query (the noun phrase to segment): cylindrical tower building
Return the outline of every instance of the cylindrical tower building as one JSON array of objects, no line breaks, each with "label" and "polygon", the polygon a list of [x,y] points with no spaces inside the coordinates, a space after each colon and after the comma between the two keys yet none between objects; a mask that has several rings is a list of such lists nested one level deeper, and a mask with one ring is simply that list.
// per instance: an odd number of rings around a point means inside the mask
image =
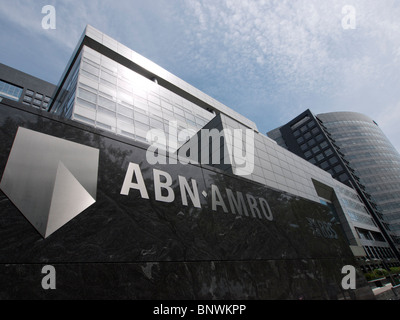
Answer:
[{"label": "cylindrical tower building", "polygon": [[338,146],[356,175],[364,186],[366,190],[372,197],[382,215],[384,220],[389,227],[389,232],[399,248],[400,246],[400,155],[379,127],[377,123],[370,118],[360,113],[348,112],[334,112],[330,113],[320,114],[317,116],[322,122],[333,139]]}]

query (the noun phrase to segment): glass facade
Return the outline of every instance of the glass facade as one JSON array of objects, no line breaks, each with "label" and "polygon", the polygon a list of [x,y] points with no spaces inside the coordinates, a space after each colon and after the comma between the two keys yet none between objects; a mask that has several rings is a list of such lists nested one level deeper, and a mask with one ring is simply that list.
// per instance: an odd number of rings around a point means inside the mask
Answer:
[{"label": "glass facade", "polygon": [[27,106],[42,110],[47,111],[51,103],[51,98],[54,92],[55,86],[52,84],[10,67],[0,63],[0,96],[20,103]]},{"label": "glass facade", "polygon": [[[360,130],[359,126],[365,121],[361,114],[361,119],[351,119],[346,114],[343,118],[327,121],[325,115],[314,116],[308,109],[285,125],[268,132],[268,136],[272,138],[281,146],[326,171],[334,178],[343,183],[338,183],[336,187],[337,202],[344,213],[345,221],[341,220],[343,224],[349,227],[344,229],[350,242],[362,247],[369,258],[369,252],[374,252],[374,259],[387,259],[387,255],[378,248],[383,248],[389,252],[392,258],[395,254],[390,246],[381,233],[388,233],[388,218],[394,215],[386,216],[382,219],[381,215],[370,211],[375,204],[375,198],[362,200],[356,192],[348,192],[347,186],[358,186],[363,192],[367,191],[367,195],[375,189],[398,190],[395,185],[375,184],[377,171],[366,166],[373,164],[388,164],[393,162],[393,148],[373,121],[368,119],[369,130]],[[365,165],[360,167],[363,172],[352,166],[355,158]],[[363,143],[357,143],[350,140],[357,136],[363,136]],[[383,170],[394,173],[398,169],[386,166]],[[371,214],[377,215],[380,221],[378,226]],[[363,229],[367,235],[372,235],[368,239],[358,231]],[[348,142],[347,149],[340,139],[346,139]],[[397,239],[391,232],[392,244]],[[373,150],[378,155],[374,157],[369,153]],[[371,185],[369,189],[365,186],[368,181]],[[398,210],[399,206],[395,204],[392,208]],[[382,213],[382,205],[377,208]],[[390,230],[395,231],[392,224]],[[352,128],[346,128],[348,124]],[[331,195],[330,200],[335,199]],[[385,158],[390,153],[389,158]],[[377,145],[378,140],[381,144]]]},{"label": "glass facade", "polygon": [[377,227],[373,220],[368,211],[359,199],[358,195],[352,192],[348,192],[347,188],[342,188],[344,187],[338,185],[337,190],[340,194],[339,200],[342,205],[342,207],[346,209],[347,214],[353,222],[362,224],[367,225],[371,227]]},{"label": "glass facade", "polygon": [[350,112],[342,112],[338,113],[330,113],[318,115],[318,117],[330,133],[342,152],[362,184],[365,186],[366,190],[372,197],[382,215],[398,245],[400,245],[400,156],[397,150],[393,146],[379,127],[373,120],[364,115]]},{"label": "glass facade", "polygon": [[23,89],[19,87],[0,80],[0,96],[4,97],[5,98],[10,99],[15,101],[19,101],[22,93]]},{"label": "glass facade", "polygon": [[27,89],[26,90],[22,102],[24,105],[31,106],[38,109],[46,110],[48,109],[50,104],[51,104],[51,97],[48,96],[38,92],[34,92],[33,90]]},{"label": "glass facade", "polygon": [[177,122],[178,132],[184,129],[192,129],[195,133],[214,117],[214,113],[203,109],[135,72],[88,47],[84,46],[81,54],[75,63],[63,88],[64,96],[58,101],[55,112],[65,117],[130,138],[140,141],[146,141],[146,134],[151,129],[158,129],[164,132],[168,132],[169,122],[173,121]]}]

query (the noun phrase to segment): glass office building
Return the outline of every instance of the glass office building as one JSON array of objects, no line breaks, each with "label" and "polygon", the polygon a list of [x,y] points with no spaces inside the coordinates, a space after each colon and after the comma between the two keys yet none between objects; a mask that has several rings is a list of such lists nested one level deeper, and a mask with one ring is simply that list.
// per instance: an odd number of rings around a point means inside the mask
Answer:
[{"label": "glass office building", "polygon": [[173,93],[122,65],[86,46],[85,46],[77,60],[65,85],[65,96],[60,99],[54,111],[65,117],[78,121],[137,140],[146,141],[146,134],[151,129],[167,130],[169,121],[178,121],[178,129],[189,128],[197,131],[205,125],[215,114],[204,109],[195,107],[193,103]]},{"label": "glass office building", "polygon": [[[147,132],[151,129],[160,129],[168,134],[170,121],[177,121],[178,130],[191,130],[193,138],[200,129],[250,129],[254,135],[254,149],[245,148],[246,140],[242,137],[243,152],[251,153],[252,165],[241,176],[257,183],[283,191],[329,206],[333,206],[342,224],[353,252],[363,263],[368,255],[367,246],[363,244],[358,230],[366,230],[379,234],[379,230],[353,188],[337,181],[328,173],[277,144],[274,140],[259,132],[254,122],[246,118],[195,88],[162,68],[92,27],[88,25],[60,81],[51,111],[64,117],[138,141],[146,143]],[[233,149],[229,149],[229,164],[220,163],[215,167],[233,173],[240,167],[232,160]],[[384,240],[377,247],[381,254],[395,259],[395,255]],[[316,148],[325,149],[317,135],[312,151]],[[330,161],[334,170],[338,171],[339,161],[333,157]],[[317,124],[309,122],[308,126],[310,130],[317,130]],[[181,141],[177,149],[186,142]]]},{"label": "glass office building", "polygon": [[[385,182],[385,178],[389,183],[386,189],[391,198],[397,198],[397,189],[396,183],[391,185],[391,181],[396,180],[395,172],[399,170],[398,154],[374,121],[363,115],[349,112],[332,113],[315,116],[310,110],[306,110],[286,124],[267,133],[274,140],[282,147],[289,150],[311,163],[326,171],[335,179],[357,190],[358,195],[370,217],[361,216],[352,209],[348,210],[348,217],[355,225],[355,231],[360,239],[370,261],[377,259],[384,262],[388,260],[387,251],[394,251],[398,257],[398,237],[390,224],[390,220],[385,214],[385,207],[379,204],[379,197],[374,196],[374,190]],[[395,174],[391,177],[379,176],[386,170]],[[393,206],[394,210],[399,208],[398,204]],[[384,168],[376,170],[385,163]],[[375,154],[370,154],[371,150],[375,150]],[[382,248],[382,243],[386,244]]]},{"label": "glass office building", "polygon": [[336,112],[332,113],[319,114],[318,117],[327,129],[354,171],[376,204],[391,232],[392,236],[400,248],[400,155],[379,127],[377,123],[365,115],[352,112]]},{"label": "glass office building", "polygon": [[255,123],[202,92],[145,58],[92,27],[88,25],[59,83],[50,111],[61,116],[139,141],[146,142],[146,134],[151,129],[160,129],[168,132],[169,121],[177,121],[178,131],[191,128],[194,133],[204,127],[240,129],[250,129],[254,134],[254,150],[245,150],[254,154],[254,169],[246,175],[248,179],[319,202],[319,197],[312,182],[312,178],[325,183],[336,185],[336,181],[328,174],[282,148],[273,140],[259,132]]},{"label": "glass office building", "polygon": [[[229,109],[145,58],[92,27],[88,26],[61,80],[52,112],[74,120],[78,121],[140,141],[146,141],[146,134],[151,128],[156,129],[166,130],[170,121],[176,121],[179,129],[191,129],[198,131],[215,116],[214,108],[221,111]],[[255,128],[255,124],[232,110],[228,111],[250,128]]]},{"label": "glass office building", "polygon": [[0,63],[0,97],[12,100],[13,101],[20,102],[24,105],[33,107],[37,109],[47,111],[51,103],[51,98],[56,88],[55,85],[42,80],[10,67]]}]

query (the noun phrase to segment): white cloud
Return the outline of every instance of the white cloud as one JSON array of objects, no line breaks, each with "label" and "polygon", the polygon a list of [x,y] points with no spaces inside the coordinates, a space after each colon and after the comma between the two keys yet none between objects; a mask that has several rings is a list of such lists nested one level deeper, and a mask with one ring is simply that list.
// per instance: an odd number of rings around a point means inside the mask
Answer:
[{"label": "white cloud", "polygon": [[[188,6],[193,8],[193,16],[198,18],[198,26],[192,25],[196,39],[200,45],[213,43],[217,38],[221,52],[212,52],[218,57],[227,51],[231,59],[230,63],[241,65],[246,68],[255,62],[261,67],[268,65],[269,69],[276,75],[281,75],[274,78],[282,85],[293,83],[297,85],[305,85],[309,86],[310,82],[317,82],[324,74],[318,74],[318,70],[329,67],[331,61],[325,46],[322,28],[317,27],[321,20],[319,10],[313,5],[305,5],[301,2],[276,1],[272,7],[269,2],[264,4],[254,1],[228,1],[223,2],[205,1],[201,4],[197,2],[187,1]],[[330,28],[334,22],[331,18],[321,23]],[[335,32],[339,32],[340,19],[336,23]]]},{"label": "white cloud", "polygon": [[[212,0],[171,2],[162,0],[121,0],[117,1],[105,0],[78,1],[74,0],[39,0],[35,1],[19,0],[10,1],[0,0],[0,19],[14,28],[24,30],[24,41],[31,46],[39,45],[51,52],[61,50],[66,57],[72,52],[86,24],[90,24],[161,65],[227,105],[254,120],[262,131],[269,130],[308,108],[316,113],[343,110],[362,112],[375,119],[382,119],[381,126],[387,132],[396,132],[395,127],[400,120],[399,104],[400,66],[400,7],[395,0],[377,1],[371,0],[298,0],[294,1],[282,0]],[[48,4],[55,5],[57,12],[57,30],[49,32],[41,28],[41,8]],[[342,30],[342,6],[352,4],[356,10],[357,25],[355,30]],[[381,115],[386,112],[391,112],[390,120]],[[40,43],[29,43],[33,38]],[[46,67],[46,60],[41,62]]]},{"label": "white cloud", "polygon": [[[400,110],[395,102],[400,101],[399,85],[400,63],[400,8],[396,2],[391,0],[378,2],[370,0],[355,0],[350,2],[356,10],[356,30],[346,30],[342,29],[342,7],[350,3],[346,1],[322,1],[318,0],[274,1],[228,0],[220,1],[208,0],[193,2],[185,1],[187,8],[186,23],[189,27],[187,33],[193,36],[192,44],[198,52],[193,57],[192,63],[203,73],[205,68],[209,74],[218,77],[218,72],[225,73],[230,85],[236,85],[231,94],[238,100],[244,95],[253,97],[238,101],[240,112],[251,112],[256,117],[259,127],[270,120],[264,116],[266,107],[273,108],[275,117],[288,121],[300,111],[310,107],[316,113],[343,110],[362,112],[376,119],[386,112],[390,112],[393,122],[384,121],[380,124],[388,132],[394,132],[392,125],[400,122]],[[254,104],[253,109],[246,104],[249,100]],[[229,90],[225,88],[225,95],[229,95]]]}]

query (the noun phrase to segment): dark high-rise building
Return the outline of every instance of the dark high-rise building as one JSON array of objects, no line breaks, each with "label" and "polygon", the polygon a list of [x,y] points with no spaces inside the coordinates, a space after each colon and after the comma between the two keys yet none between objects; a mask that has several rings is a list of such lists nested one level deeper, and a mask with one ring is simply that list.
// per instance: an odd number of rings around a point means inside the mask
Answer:
[{"label": "dark high-rise building", "polygon": [[[361,239],[364,248],[370,260],[378,259],[383,262],[388,262],[387,255],[388,245],[399,258],[399,240],[395,223],[398,216],[400,196],[399,192],[400,158],[397,152],[375,122],[362,114],[347,112],[332,113],[315,116],[310,110],[306,110],[288,123],[278,128],[268,132],[268,136],[275,140],[278,144],[326,171],[334,178],[356,190],[366,209],[373,219],[373,225],[355,215],[351,215],[355,228]],[[383,250],[382,243],[387,242]]]},{"label": "dark high-rise building", "polygon": [[393,146],[376,122],[362,114],[351,112],[335,112],[331,113],[320,114],[317,116],[335,141],[341,152],[345,155],[345,159],[349,162],[349,166],[354,170],[354,175],[359,178],[360,183],[365,187],[365,191],[370,194],[373,201],[377,206],[378,211],[382,213],[384,222],[388,225],[391,234],[400,249],[400,154]]},{"label": "dark high-rise building", "polygon": [[27,106],[31,106],[37,109],[46,110],[49,108],[51,102],[51,98],[56,88],[55,85],[5,65],[0,63],[0,97],[6,98],[15,101],[19,102]]}]

